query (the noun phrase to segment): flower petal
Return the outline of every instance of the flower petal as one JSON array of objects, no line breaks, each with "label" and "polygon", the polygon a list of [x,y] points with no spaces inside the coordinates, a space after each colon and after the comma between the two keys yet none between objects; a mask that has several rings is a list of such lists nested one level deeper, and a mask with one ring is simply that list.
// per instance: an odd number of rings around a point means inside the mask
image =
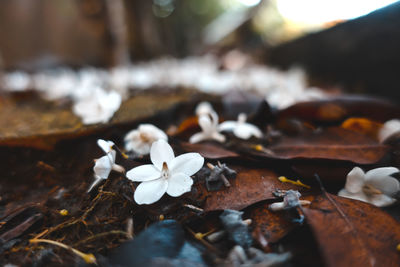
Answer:
[{"label": "flower petal", "polygon": [[201,133],[197,133],[191,136],[189,140],[190,143],[198,143],[200,142],[208,139],[208,135],[207,135],[203,132],[199,132]]},{"label": "flower petal", "polygon": [[247,140],[248,139],[252,136],[252,133],[249,128],[244,125],[240,125],[236,127],[233,132],[236,137]]},{"label": "flower petal", "polygon": [[189,176],[183,173],[174,173],[176,174],[172,174],[170,178],[168,179],[168,183],[167,194],[173,197],[177,197],[187,192],[190,192],[193,181]]},{"label": "flower petal", "polygon": [[193,175],[201,169],[204,163],[204,158],[198,153],[186,153],[177,157],[172,160],[170,166],[169,165],[171,175],[179,173],[183,173],[189,176]]},{"label": "flower petal", "polygon": [[389,137],[395,134],[396,133],[400,132],[400,120],[396,119],[391,119],[393,120],[386,121],[383,126],[379,131],[378,136],[378,138],[381,143],[383,142]]},{"label": "flower petal", "polygon": [[349,198],[365,202],[369,202],[367,196],[361,191],[357,193],[351,193],[346,190],[347,189],[343,189],[338,192],[338,196]]},{"label": "flower petal", "polygon": [[391,196],[400,191],[400,182],[396,179],[390,176],[391,174],[399,172],[398,168],[392,167],[384,167],[382,168],[378,168],[368,171],[365,176],[366,182],[367,183],[371,185],[385,194]]},{"label": "flower petal", "polygon": [[163,196],[167,189],[168,185],[168,181],[164,179],[155,179],[157,180],[148,181],[140,183],[136,190],[134,194],[134,200],[139,204],[150,204],[154,203],[160,199]]},{"label": "flower petal", "polygon": [[106,155],[96,160],[95,165],[93,168],[95,175],[103,179],[107,179],[110,173],[112,168],[112,164],[113,164],[110,160],[110,158]]},{"label": "flower petal", "polygon": [[378,207],[385,207],[390,205],[397,201],[396,200],[396,199],[390,197],[384,194],[378,194],[380,195],[375,195],[369,198],[369,203],[370,203]]},{"label": "flower petal", "polygon": [[169,167],[171,161],[175,158],[174,153],[171,146],[165,141],[165,140],[161,139],[153,143],[150,152],[150,158],[152,162],[157,169],[161,171],[163,163],[166,162]]},{"label": "flower petal", "polygon": [[209,116],[207,115],[203,115],[199,117],[198,122],[201,128],[204,133],[210,133],[216,130]]},{"label": "flower petal", "polygon": [[392,174],[399,172],[399,169],[394,167],[382,167],[380,168],[376,168],[369,171],[365,174],[365,178],[368,182],[369,181],[376,179],[381,179],[378,177],[389,176]]},{"label": "flower petal", "polygon": [[350,193],[357,193],[361,191],[363,186],[365,182],[365,175],[362,169],[358,167],[354,167],[348,174],[346,180],[345,189]]},{"label": "flower petal", "polygon": [[219,130],[222,131],[232,131],[236,128],[238,123],[235,121],[226,121],[222,123],[219,126]]},{"label": "flower petal", "polygon": [[213,132],[215,133],[212,133],[211,137],[212,139],[217,141],[221,143],[225,142],[226,140],[225,136],[218,132]]},{"label": "flower petal", "polygon": [[151,124],[140,124],[138,127],[139,131],[143,133],[145,133],[152,137],[153,140],[155,141],[159,139],[168,140],[168,136],[166,135],[164,131],[163,131],[157,127]]},{"label": "flower petal", "polygon": [[108,153],[112,151],[112,147],[114,144],[115,143],[111,141],[107,141],[102,139],[98,139],[97,142],[98,146],[106,153]]},{"label": "flower petal", "polygon": [[126,173],[126,177],[132,181],[139,182],[149,181],[157,179],[161,177],[161,175],[160,171],[155,168],[153,164],[146,164],[148,165],[143,165],[136,167],[132,169]]}]

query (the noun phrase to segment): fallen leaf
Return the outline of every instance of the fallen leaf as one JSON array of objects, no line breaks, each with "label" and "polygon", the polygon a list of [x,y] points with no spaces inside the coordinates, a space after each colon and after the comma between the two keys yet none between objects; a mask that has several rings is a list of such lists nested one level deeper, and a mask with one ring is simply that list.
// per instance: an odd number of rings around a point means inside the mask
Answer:
[{"label": "fallen leaf", "polygon": [[87,125],[83,125],[78,117],[73,114],[71,108],[67,105],[60,105],[37,98],[32,98],[28,101],[23,102],[15,101],[11,98],[3,98],[0,107],[0,146],[24,146],[50,150],[55,144],[61,140],[75,138],[81,136],[86,136],[120,124],[130,123],[156,115],[158,113],[172,108],[183,101],[187,101],[193,97],[195,93],[191,91],[180,91],[179,93],[173,92],[161,94],[149,93],[138,94],[123,102],[120,108],[115,114],[110,123],[106,124]]},{"label": "fallen leaf", "polygon": [[262,243],[258,238],[258,233],[261,233],[263,238],[269,242],[274,243],[278,241],[285,236],[292,230],[297,226],[293,223],[285,216],[285,211],[274,212],[269,210],[268,208],[271,203],[269,202],[262,202],[251,206],[245,209],[246,218],[252,219],[252,225],[253,236],[257,242]]},{"label": "fallen leaf", "polygon": [[341,128],[335,127],[331,127],[320,131],[307,132],[294,137],[283,137],[277,142],[260,150],[252,150],[252,154],[272,159],[324,159],[348,161],[359,164],[374,164],[381,160],[389,151],[389,147],[378,142],[366,136]]},{"label": "fallen leaf", "polygon": [[[373,120],[384,121],[394,118],[400,117],[400,107],[392,102],[387,100],[378,99],[376,98],[358,95],[349,96],[349,94],[328,99],[298,103],[283,110],[278,113],[278,120],[285,120],[289,118],[296,118],[302,120],[320,122],[338,122],[350,117],[365,117]],[[378,112],[370,112],[372,111],[380,111]]]},{"label": "fallen leaf", "polygon": [[376,140],[378,140],[378,133],[383,124],[375,121],[370,120],[366,118],[350,118],[346,120],[341,124],[342,128],[356,132],[367,135],[368,136]]},{"label": "fallen leaf", "polygon": [[[280,182],[276,173],[268,169],[258,168],[248,168],[230,165],[229,167],[237,172],[237,178],[229,180],[231,185],[230,187],[225,187],[218,191],[214,191],[209,193],[203,208],[206,211],[230,209],[236,210],[240,210],[262,200],[275,199],[273,192],[278,189],[287,190],[292,189],[302,191],[304,188],[294,185]],[[205,185],[200,185],[205,188]]]},{"label": "fallen leaf", "polygon": [[366,203],[336,196],[328,193],[324,193],[315,197],[309,207],[301,207],[304,213],[307,221],[310,226],[319,245],[327,266],[397,266],[400,262],[400,254],[396,251],[396,247],[400,240],[400,224],[388,214],[376,207]]},{"label": "fallen leaf", "polygon": [[240,156],[240,155],[233,151],[229,150],[225,148],[221,145],[215,142],[205,142],[194,144],[189,143],[185,142],[182,142],[178,145],[186,152],[196,152],[200,154],[204,157],[210,159],[234,158],[236,158]]}]

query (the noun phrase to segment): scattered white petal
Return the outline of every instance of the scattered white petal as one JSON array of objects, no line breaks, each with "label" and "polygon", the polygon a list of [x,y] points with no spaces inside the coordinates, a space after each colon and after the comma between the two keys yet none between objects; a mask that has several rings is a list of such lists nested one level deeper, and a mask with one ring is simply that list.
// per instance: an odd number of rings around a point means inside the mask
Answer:
[{"label": "scattered white petal", "polygon": [[202,116],[203,115],[207,115],[213,113],[215,113],[214,109],[213,109],[211,104],[208,102],[201,102],[196,108],[195,112],[198,117]]},{"label": "scattered white petal", "polygon": [[392,167],[385,167],[373,169],[369,171],[365,174],[359,167],[355,167],[347,176],[345,188],[339,191],[338,195],[344,197],[350,198],[370,203],[379,207],[384,207],[392,204],[397,200],[393,197],[400,191],[400,182],[391,175],[400,171],[396,168]]},{"label": "scattered white petal", "polygon": [[189,176],[190,176],[196,173],[201,169],[204,164],[204,158],[198,153],[186,153],[174,158],[171,162],[171,167],[170,165],[171,171],[172,169],[174,173],[183,173]]},{"label": "scattered white petal", "polygon": [[159,170],[155,168],[153,164],[149,164],[145,165],[142,165],[132,169],[126,173],[126,177],[133,181],[138,182],[149,181],[157,179],[161,177],[161,174]]},{"label": "scattered white petal", "polygon": [[194,134],[189,140],[190,143],[197,143],[203,141],[210,140],[214,140],[220,142],[225,142],[226,138],[220,132],[218,124],[219,124],[219,118],[216,112],[212,109],[211,105],[207,102],[201,102],[196,109],[196,113],[198,117],[198,122],[202,130],[202,132]]},{"label": "scattered white petal", "polygon": [[16,92],[20,92],[29,89],[31,83],[31,79],[30,75],[24,72],[20,71],[16,71],[8,74],[9,75],[5,75],[4,74],[2,87],[9,91]]},{"label": "scattered white petal", "polygon": [[193,181],[189,176],[183,173],[175,173],[177,174],[172,174],[169,180],[168,181],[168,185],[167,194],[173,197],[177,197],[187,192],[190,192]]},{"label": "scattered white petal", "polygon": [[114,162],[110,160],[110,158],[106,155],[100,158],[95,161],[95,165],[93,168],[95,175],[103,179],[109,178],[108,177],[112,169],[112,164],[113,166]]},{"label": "scattered white petal", "polygon": [[164,161],[168,166],[170,163],[175,157],[172,147],[164,140],[161,139],[153,143],[150,152],[150,158],[155,167],[160,171],[162,170],[163,165]]},{"label": "scattered white petal", "polygon": [[168,140],[168,137],[162,130],[151,124],[140,124],[138,128],[131,131],[126,135],[124,139],[125,143],[125,149],[128,151],[133,151],[140,155],[144,155],[149,154],[152,143],[158,140],[162,139],[166,141]]},{"label": "scattered white petal", "polygon": [[84,124],[88,124],[105,123],[109,121],[113,117],[114,113],[118,110],[121,104],[122,99],[120,95],[114,91],[108,92],[101,88],[95,88],[89,96],[79,99],[74,103],[73,107],[73,111],[77,116],[81,117]]},{"label": "scattered white petal", "polygon": [[226,121],[220,124],[219,129],[221,131],[232,131],[236,137],[247,140],[248,139],[253,136],[260,138],[262,137],[262,132],[255,126],[251,124],[246,122],[247,117],[244,113],[240,113],[237,121]]},{"label": "scattered white petal", "polygon": [[400,182],[396,179],[390,175],[400,172],[398,171],[400,170],[394,167],[384,167],[380,168],[372,169],[365,174],[365,182],[377,189],[383,192],[384,194],[389,195],[393,195],[397,192],[400,191]]},{"label": "scattered white petal", "polygon": [[116,156],[116,152],[113,148],[114,142],[100,139],[96,141],[98,145],[106,154],[98,159],[95,159],[95,165],[93,168],[95,180],[89,188],[88,192],[103,179],[107,179],[110,174],[112,169],[113,170],[121,173],[125,173],[125,169],[121,166],[115,163]]},{"label": "scattered white petal", "polygon": [[395,134],[400,132],[400,120],[398,119],[391,119],[393,120],[386,121],[382,127],[379,131],[378,136],[378,138],[381,143],[383,142],[391,136]]},{"label": "scattered white petal", "polygon": [[168,181],[164,179],[156,179],[158,180],[149,181],[140,183],[136,189],[134,195],[134,200],[139,204],[151,204],[157,202],[164,195],[167,190],[168,186]]},{"label": "scattered white petal", "polygon": [[161,139],[152,144],[150,155],[153,165],[143,165],[132,169],[126,174],[127,178],[135,182],[142,181],[142,182],[137,188],[134,194],[135,201],[139,204],[151,204],[159,200],[165,192],[171,196],[176,197],[190,191],[193,181],[190,176],[196,173],[204,165],[204,159],[199,153],[189,153],[183,154],[175,158],[174,153],[170,145],[165,140]]},{"label": "scattered white petal", "polygon": [[365,181],[365,175],[364,171],[360,168],[359,167],[355,167],[348,173],[347,177],[345,187],[346,190],[351,193],[357,193],[361,191]]}]

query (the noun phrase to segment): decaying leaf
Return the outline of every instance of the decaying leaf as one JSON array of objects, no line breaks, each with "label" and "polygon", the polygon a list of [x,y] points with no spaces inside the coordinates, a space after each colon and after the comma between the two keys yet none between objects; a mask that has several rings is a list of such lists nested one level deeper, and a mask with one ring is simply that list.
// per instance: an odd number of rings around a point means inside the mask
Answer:
[{"label": "decaying leaf", "polygon": [[400,254],[396,251],[396,247],[400,239],[400,224],[389,215],[378,208],[367,203],[339,197],[328,193],[324,193],[315,197],[312,201],[311,206],[301,208],[304,212],[306,219],[311,228],[320,247],[327,266],[398,266],[400,259]]},{"label": "decaying leaf", "polygon": [[[273,192],[278,189],[290,190],[288,189],[301,190],[305,188],[287,183],[283,183],[278,180],[278,176],[272,171],[270,169],[241,167],[234,165],[229,165],[233,170],[237,171],[237,178],[230,180],[231,186],[208,194],[204,207],[205,211],[229,209],[240,210],[250,205],[263,200],[271,199],[275,199]],[[202,185],[200,186],[204,187],[206,186]]]},{"label": "decaying leaf", "polygon": [[75,138],[81,136],[86,136],[106,129],[119,124],[130,123],[156,115],[158,113],[172,108],[183,101],[187,101],[194,97],[195,93],[191,91],[180,91],[160,94],[148,93],[139,94],[125,101],[118,110],[109,124],[103,124],[84,126],[81,122],[79,118],[74,115],[69,105],[58,105],[52,102],[48,102],[37,98],[33,98],[26,102],[16,101],[10,98],[3,98],[0,107],[0,145],[15,146],[24,146],[33,147],[41,149],[51,149],[59,140]]},{"label": "decaying leaf", "polygon": [[378,133],[381,128],[384,124],[374,121],[370,120],[366,118],[350,118],[346,120],[341,124],[342,128],[356,132],[366,135],[376,140],[378,140]]},{"label": "decaying leaf", "polygon": [[[295,118],[306,121],[327,122],[339,122],[350,117],[365,117],[373,120],[384,121],[394,118],[400,117],[400,110],[399,106],[390,101],[369,97],[357,95],[353,96],[344,95],[329,99],[323,100],[304,102],[296,104],[281,111],[278,113],[279,120],[285,120],[289,118]],[[373,110],[378,112],[370,112]]]},{"label": "decaying leaf", "polygon": [[[270,204],[270,202],[261,202],[263,203],[258,203],[245,209],[245,213],[248,218],[252,219],[252,224],[253,236],[258,243],[263,247],[263,238],[268,242],[274,243],[278,241],[289,233],[293,229],[296,227],[296,224],[292,223],[290,219],[286,218],[284,211],[278,212],[272,212],[268,207]],[[261,234],[263,236],[258,236]]]},{"label": "decaying leaf", "polygon": [[188,152],[196,152],[200,154],[204,157],[210,159],[236,158],[240,156],[239,154],[233,151],[227,149],[222,146],[224,145],[218,144],[215,142],[205,142],[193,144],[185,142],[182,142],[179,144],[182,149]]},{"label": "decaying leaf", "polygon": [[256,155],[274,159],[322,159],[347,161],[359,164],[374,164],[381,160],[389,151],[389,147],[381,144],[374,140],[366,136],[341,128],[335,127],[331,127],[320,131],[307,132],[293,137],[283,137],[277,142],[261,150],[255,150],[252,152]]}]

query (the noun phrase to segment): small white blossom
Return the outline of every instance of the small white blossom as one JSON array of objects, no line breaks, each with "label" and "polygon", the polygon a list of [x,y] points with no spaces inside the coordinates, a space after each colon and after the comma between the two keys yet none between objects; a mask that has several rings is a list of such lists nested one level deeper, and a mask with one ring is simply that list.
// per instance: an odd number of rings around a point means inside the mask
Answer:
[{"label": "small white blossom", "polygon": [[162,130],[151,124],[140,124],[137,129],[131,131],[124,137],[125,143],[125,149],[128,151],[133,151],[140,155],[144,155],[149,154],[152,143],[160,139],[168,141],[168,137]]},{"label": "small white blossom", "polygon": [[367,202],[376,206],[381,207],[387,206],[392,204],[397,200],[392,197],[400,191],[400,183],[394,177],[389,176],[399,171],[399,169],[392,167],[385,167],[373,169],[365,173],[360,167],[355,167],[348,173],[346,181],[345,188],[339,191],[338,195],[344,197],[350,198],[362,201]]},{"label": "small white blossom", "polygon": [[30,75],[25,72],[21,71],[16,71],[7,74],[3,76],[3,86],[6,90],[14,92],[21,92],[27,90],[31,84],[31,79]]},{"label": "small white blossom", "polygon": [[198,117],[198,122],[202,130],[202,132],[197,133],[192,136],[189,140],[190,143],[196,143],[207,140],[215,140],[219,142],[225,142],[225,136],[220,133],[218,123],[219,125],[219,118],[216,112],[212,108],[211,104],[207,102],[202,102],[197,106],[196,110],[196,114]]},{"label": "small white blossom", "polygon": [[393,120],[386,121],[383,126],[379,131],[378,136],[378,138],[381,143],[385,141],[386,139],[395,134],[400,132],[400,120],[398,119],[391,119]]},{"label": "small white blossom", "polygon": [[196,108],[195,112],[197,116],[207,115],[216,114],[216,113],[212,107],[212,105],[208,102],[201,102]]},{"label": "small white blossom", "polygon": [[114,143],[111,141],[107,141],[100,139],[96,142],[102,150],[107,154],[98,159],[95,159],[95,165],[93,168],[95,180],[91,185],[88,190],[88,192],[102,180],[107,179],[112,169],[113,170],[123,173],[125,170],[122,166],[115,164],[116,155],[116,151],[113,149]]},{"label": "small white blossom", "polygon": [[132,169],[126,173],[127,178],[135,182],[141,182],[136,189],[134,196],[135,201],[139,204],[151,204],[157,201],[166,193],[173,197],[178,197],[185,193],[190,191],[193,183],[191,176],[200,170],[204,163],[204,159],[199,153],[188,153],[175,157],[174,153],[171,147],[166,141],[161,139],[153,143],[150,152],[150,157],[152,164],[143,165]]},{"label": "small white blossom", "polygon": [[240,113],[237,121],[226,121],[222,123],[221,123],[219,127],[220,131],[233,131],[233,134],[237,137],[243,139],[248,139],[253,136],[260,138],[262,137],[262,132],[255,126],[251,124],[246,122],[247,118],[247,117],[244,113]]},{"label": "small white blossom", "polygon": [[73,110],[74,113],[81,118],[84,124],[106,123],[111,119],[114,114],[119,108],[122,100],[120,95],[116,91],[106,92],[103,88],[97,87],[91,91],[91,93],[86,96],[79,99],[74,103]]}]

